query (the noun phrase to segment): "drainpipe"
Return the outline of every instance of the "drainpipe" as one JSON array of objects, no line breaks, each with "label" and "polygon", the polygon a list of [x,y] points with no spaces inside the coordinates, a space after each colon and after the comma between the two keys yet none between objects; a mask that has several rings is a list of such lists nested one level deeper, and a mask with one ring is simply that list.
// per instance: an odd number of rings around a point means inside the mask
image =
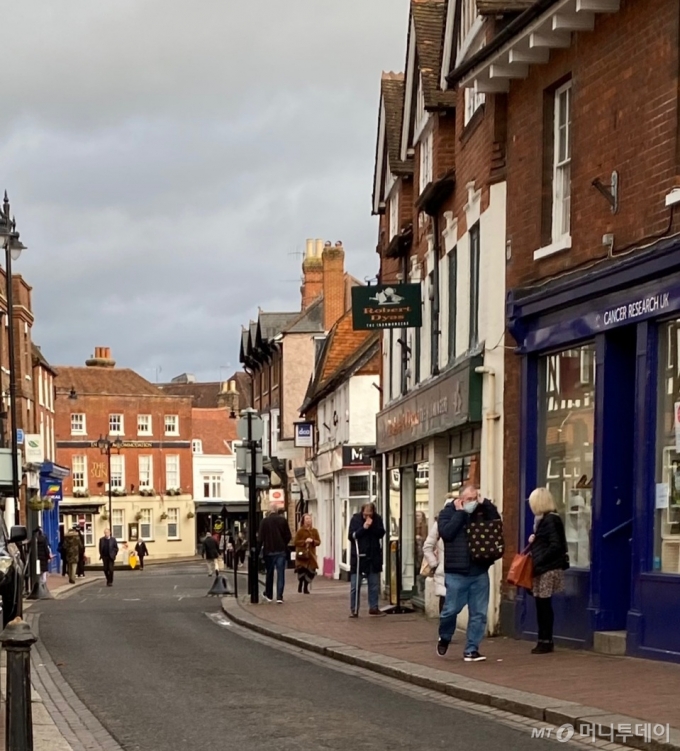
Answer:
[{"label": "drainpipe", "polygon": [[486,366],[475,367],[475,373],[487,376],[487,406],[485,414],[485,418],[487,427],[487,449],[486,490],[485,494],[493,500],[495,485],[495,423],[499,420],[501,415],[495,411],[496,396],[495,375],[494,369]]},{"label": "drainpipe", "polygon": [[431,216],[433,225],[433,254],[434,258],[433,277],[433,293],[432,320],[431,325],[432,331],[431,354],[431,374],[436,377],[439,373],[439,350],[440,344],[439,340],[440,332],[440,281],[439,277],[440,267],[440,252],[439,219],[438,212],[434,211]]}]

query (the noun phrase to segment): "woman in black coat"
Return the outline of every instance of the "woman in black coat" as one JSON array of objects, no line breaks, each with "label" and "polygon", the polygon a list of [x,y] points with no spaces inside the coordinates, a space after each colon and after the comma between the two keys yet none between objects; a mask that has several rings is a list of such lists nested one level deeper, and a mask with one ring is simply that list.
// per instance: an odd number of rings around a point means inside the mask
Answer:
[{"label": "woman in black coat", "polygon": [[532,590],[536,604],[538,631],[538,643],[532,650],[532,654],[544,654],[552,652],[554,648],[553,639],[554,615],[551,596],[564,590],[564,571],[569,568],[568,550],[563,522],[557,511],[553,497],[546,488],[537,488],[530,495],[529,504],[535,517],[534,532],[529,538],[530,548],[533,564],[533,585]]},{"label": "woman in black coat", "polygon": [[42,583],[46,585],[49,567],[49,563],[52,557],[52,555],[47,538],[40,527],[37,527],[34,533],[37,549],[37,556],[40,566],[40,571]]}]

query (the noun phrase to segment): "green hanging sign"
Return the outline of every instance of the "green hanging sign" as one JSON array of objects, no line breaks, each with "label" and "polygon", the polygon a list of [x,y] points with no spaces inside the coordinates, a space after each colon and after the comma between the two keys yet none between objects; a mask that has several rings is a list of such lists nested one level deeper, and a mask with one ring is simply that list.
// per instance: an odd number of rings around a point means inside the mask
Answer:
[{"label": "green hanging sign", "polygon": [[364,330],[421,327],[422,323],[422,296],[420,284],[400,284],[392,285],[387,284],[372,286],[357,286],[352,288],[352,306],[353,330]]}]

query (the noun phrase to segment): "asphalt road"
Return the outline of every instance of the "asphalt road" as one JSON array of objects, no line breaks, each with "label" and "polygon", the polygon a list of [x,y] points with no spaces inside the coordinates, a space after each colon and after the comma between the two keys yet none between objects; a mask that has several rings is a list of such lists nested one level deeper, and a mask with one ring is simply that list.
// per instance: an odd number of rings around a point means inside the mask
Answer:
[{"label": "asphalt road", "polygon": [[210,619],[219,612],[219,600],[205,597],[210,581],[199,563],[164,567],[149,567],[143,572],[117,572],[114,587],[87,586],[67,599],[36,603],[40,615],[40,637],[61,672],[81,700],[127,751],[168,751],[235,747],[242,751],[325,749],[448,749],[454,751],[554,751],[565,746],[548,740],[531,739],[530,730],[521,730],[388,687],[256,641]]}]

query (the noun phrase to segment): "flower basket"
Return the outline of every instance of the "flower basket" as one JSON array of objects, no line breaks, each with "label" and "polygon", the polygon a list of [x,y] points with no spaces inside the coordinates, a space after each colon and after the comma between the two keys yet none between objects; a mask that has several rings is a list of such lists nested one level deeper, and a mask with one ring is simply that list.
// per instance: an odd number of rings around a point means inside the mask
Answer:
[{"label": "flower basket", "polygon": [[105,511],[100,514],[100,519],[105,522],[109,520],[108,513]]},{"label": "flower basket", "polygon": [[39,511],[43,510],[43,502],[41,498],[37,498],[29,500],[28,505],[29,509],[35,511]]},{"label": "flower basket", "polygon": [[137,522],[141,521],[142,517],[142,516],[141,512],[137,512],[134,517]]},{"label": "flower basket", "polygon": [[44,499],[42,503],[42,510],[45,511],[49,511],[53,509],[54,508],[54,504],[52,500],[48,499]]},{"label": "flower basket", "polygon": [[186,518],[189,519],[193,519],[195,516],[194,512],[191,511],[187,513]]},{"label": "flower basket", "polygon": [[167,519],[168,518],[168,514],[164,512],[160,514],[160,520],[163,521]]}]

